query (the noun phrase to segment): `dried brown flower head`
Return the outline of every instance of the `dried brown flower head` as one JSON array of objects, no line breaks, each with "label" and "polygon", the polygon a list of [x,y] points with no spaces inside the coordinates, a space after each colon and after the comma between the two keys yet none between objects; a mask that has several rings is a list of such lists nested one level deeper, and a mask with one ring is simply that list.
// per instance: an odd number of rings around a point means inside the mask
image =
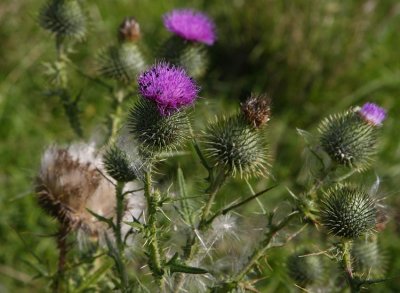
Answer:
[{"label": "dried brown flower head", "polygon": [[139,40],[141,36],[139,23],[132,17],[128,17],[124,19],[124,21],[120,24],[119,28],[118,33],[119,40],[123,42],[135,42]]},{"label": "dried brown flower head", "polygon": [[[101,157],[92,145],[79,144],[63,148],[53,146],[48,148],[43,155],[42,159],[40,172],[36,180],[36,185],[35,189],[40,206],[69,230],[76,230],[80,229],[90,236],[97,236],[102,232],[106,231],[107,228],[105,224],[97,220],[88,210],[107,218],[114,217],[116,201],[115,196],[115,189],[112,179],[106,178],[102,169],[102,164]],[[132,216],[139,217],[145,206],[142,196],[133,195],[135,199],[134,205],[128,197],[126,207],[126,216]]]},{"label": "dried brown flower head", "polygon": [[245,102],[241,103],[241,109],[243,114],[245,118],[252,126],[256,128],[260,128],[266,124],[270,119],[270,113],[271,115],[270,108],[271,101],[266,94],[262,95],[252,95],[248,98],[247,98]]}]

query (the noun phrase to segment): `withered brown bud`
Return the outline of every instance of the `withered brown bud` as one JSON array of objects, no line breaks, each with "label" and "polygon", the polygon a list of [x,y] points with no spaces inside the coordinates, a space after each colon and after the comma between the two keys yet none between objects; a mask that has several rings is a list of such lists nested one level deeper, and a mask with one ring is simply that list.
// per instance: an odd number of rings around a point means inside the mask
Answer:
[{"label": "withered brown bud", "polygon": [[141,36],[139,23],[132,17],[126,17],[119,27],[118,34],[119,40],[122,42],[135,42],[139,40]]},{"label": "withered brown bud", "polygon": [[270,108],[271,100],[267,95],[263,94],[261,95],[252,95],[248,98],[247,98],[245,102],[241,103],[241,109],[243,114],[245,118],[252,126],[256,128],[260,128],[264,126],[270,119]]}]

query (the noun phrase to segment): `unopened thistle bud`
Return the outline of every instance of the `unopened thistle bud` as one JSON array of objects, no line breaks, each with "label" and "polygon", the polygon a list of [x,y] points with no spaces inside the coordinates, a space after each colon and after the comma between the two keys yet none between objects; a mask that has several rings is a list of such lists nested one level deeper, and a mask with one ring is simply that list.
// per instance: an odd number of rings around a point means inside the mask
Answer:
[{"label": "unopened thistle bud", "polygon": [[377,151],[377,147],[379,127],[385,118],[386,114],[384,110],[376,105],[371,103],[367,103],[360,109],[352,109],[342,114],[333,115],[324,120],[319,126],[320,138],[320,142],[322,147],[334,162],[360,171],[368,167],[373,156]]},{"label": "unopened thistle bud", "polygon": [[138,74],[146,69],[146,64],[142,53],[138,46],[134,43],[130,42],[125,42],[117,46],[111,46],[104,51],[101,52],[98,57],[98,70],[101,75],[107,78],[113,79],[119,81],[123,83],[128,83],[134,80]]},{"label": "unopened thistle bud", "polygon": [[155,153],[174,149],[183,144],[185,140],[189,137],[189,131],[190,127],[188,118],[185,110],[196,101],[197,95],[199,89],[193,79],[189,77],[183,69],[166,63],[159,63],[140,75],[138,81],[141,98],[131,110],[128,121],[129,123],[130,131],[141,145],[141,149],[151,153]]},{"label": "unopened thistle bud", "polygon": [[374,278],[382,277],[384,274],[386,269],[385,260],[380,251],[376,235],[372,235],[374,236],[359,239],[353,242],[351,249],[351,254],[353,261],[355,272],[368,275]]},{"label": "unopened thistle bud", "polygon": [[215,26],[212,20],[206,15],[200,12],[188,9],[174,10],[164,15],[164,25],[174,36],[167,40],[161,49],[160,57],[165,59],[174,64],[181,66],[186,69],[191,76],[200,77],[205,73],[208,62],[207,54],[204,45],[211,45],[216,41]]},{"label": "unopened thistle bud", "polygon": [[128,17],[120,24],[118,32],[118,37],[121,42],[135,42],[139,40],[141,36],[139,23],[132,17]]},{"label": "unopened thistle bud", "polygon": [[287,262],[288,275],[294,280],[297,285],[303,288],[316,283],[322,279],[323,275],[323,267],[322,262],[320,258],[316,256],[309,256],[306,254],[310,254],[310,251],[306,250],[302,250],[302,251],[295,253],[288,257]]},{"label": "unopened thistle bud", "polygon": [[369,193],[358,187],[350,185],[337,185],[327,191],[320,205],[320,219],[322,224],[327,230],[329,234],[348,239],[357,238],[363,234],[372,230],[375,226],[376,210],[375,205],[375,201],[369,194]]},{"label": "unopened thistle bud", "polygon": [[39,22],[42,27],[47,30],[53,33],[58,37],[67,37],[80,40],[83,39],[86,33],[86,17],[78,1],[72,0],[49,0],[41,9],[39,15]]},{"label": "unopened thistle bud", "polygon": [[270,119],[271,112],[270,109],[271,100],[265,95],[251,95],[245,102],[241,103],[241,110],[246,121],[251,125],[256,128],[260,128],[264,126]]},{"label": "unopened thistle bud", "polygon": [[126,153],[117,147],[115,146],[109,149],[105,154],[103,159],[105,168],[108,174],[118,182],[128,182],[133,180],[137,178],[137,168],[129,159]]},{"label": "unopened thistle bud", "polygon": [[214,166],[223,169],[227,175],[235,176],[238,175],[243,178],[262,176],[269,176],[268,150],[263,133],[262,133],[249,124],[242,115],[238,115],[228,118],[223,118],[219,119],[215,122],[210,124],[206,130],[204,137],[204,143],[206,147],[206,153]]}]

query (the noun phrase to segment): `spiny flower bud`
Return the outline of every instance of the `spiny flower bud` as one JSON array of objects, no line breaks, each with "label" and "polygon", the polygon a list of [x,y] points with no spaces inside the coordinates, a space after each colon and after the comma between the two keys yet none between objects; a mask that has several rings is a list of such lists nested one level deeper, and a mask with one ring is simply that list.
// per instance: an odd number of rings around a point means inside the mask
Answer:
[{"label": "spiny flower bud", "polygon": [[137,168],[131,163],[126,153],[117,147],[113,146],[106,152],[103,159],[105,168],[108,174],[118,182],[128,182],[136,179]]},{"label": "spiny flower bud", "polygon": [[[98,221],[88,210],[107,218],[113,218],[115,214],[116,197],[115,196],[115,189],[111,178],[106,178],[103,171],[102,160],[92,145],[78,144],[72,145],[67,148],[51,147],[46,150],[42,158],[40,173],[37,178],[35,188],[38,201],[43,209],[70,230],[80,230],[91,236],[97,236],[107,231],[107,226],[102,222]],[[139,218],[145,207],[143,194],[134,195],[130,193],[127,197],[126,210],[126,220],[132,220],[132,216]],[[129,191],[133,188],[129,186]]]},{"label": "spiny flower bud", "polygon": [[133,134],[140,145],[142,152],[153,153],[157,153],[165,151],[169,151],[175,149],[183,144],[189,136],[189,132],[190,126],[188,118],[185,111],[181,111],[175,112],[169,115],[162,115],[159,110],[158,105],[153,101],[142,99],[141,98],[130,111],[128,119],[129,132]]},{"label": "spiny flower bud", "polygon": [[324,120],[319,126],[320,138],[320,142],[322,147],[334,162],[361,171],[369,166],[372,156],[377,152],[378,127],[384,118],[384,110],[378,107],[367,104],[361,110],[355,109],[350,110],[342,114],[333,115]]},{"label": "spiny flower bud", "polygon": [[265,95],[251,95],[245,102],[241,103],[241,110],[247,122],[251,125],[256,128],[260,128],[264,126],[270,119],[271,112],[270,109],[271,100]]},{"label": "spiny flower bud", "polygon": [[106,50],[101,52],[98,57],[98,70],[101,75],[107,78],[113,79],[119,81],[123,83],[128,83],[135,79],[137,75],[141,72],[146,69],[146,64],[142,53],[136,44],[131,42],[125,42],[118,46],[111,46]]},{"label": "spiny flower bud", "polygon": [[86,31],[86,17],[83,12],[78,1],[72,0],[49,0],[41,9],[39,15],[39,22],[41,26],[45,29],[50,31],[59,37],[68,37],[80,40],[85,37]]},{"label": "spiny flower bud", "polygon": [[141,36],[139,23],[136,21],[134,17],[128,17],[124,19],[124,20],[120,25],[118,31],[118,37],[121,42],[135,42],[139,40]]},{"label": "spiny flower bud", "polygon": [[269,172],[268,151],[263,134],[252,127],[245,120],[241,114],[233,117],[219,119],[215,122],[209,125],[204,136],[204,143],[206,147],[206,153],[208,157],[212,162],[215,167],[222,168],[227,175],[238,175],[245,178],[255,176],[268,176]]},{"label": "spiny flower bud", "polygon": [[357,238],[363,234],[372,230],[375,225],[375,218],[376,214],[375,201],[366,191],[358,187],[350,185],[337,185],[327,191],[320,205],[320,219],[322,224],[327,230],[329,234],[345,238]]},{"label": "spiny flower bud", "polygon": [[322,274],[323,268],[322,262],[320,258],[316,256],[309,256],[306,254],[310,254],[310,251],[306,250],[302,250],[302,251],[295,253],[288,257],[287,262],[287,267],[289,276],[294,280],[297,285],[303,288],[316,283],[322,279],[323,273]]},{"label": "spiny flower bud", "polygon": [[371,237],[363,238],[359,239],[353,242],[351,249],[351,254],[353,261],[355,272],[368,275],[371,277],[376,278],[381,277],[385,272],[385,263],[384,258],[380,252],[378,244],[377,238],[375,235]]},{"label": "spiny flower bud", "polygon": [[206,72],[209,63],[208,56],[206,49],[204,45],[200,43],[189,42],[176,36],[172,36],[160,47],[159,54],[160,58],[166,60],[171,63],[178,66],[184,68],[189,75],[198,78],[202,77]]},{"label": "spiny flower bud", "polygon": [[183,108],[192,105],[196,100],[199,89],[194,80],[186,74],[185,70],[179,67],[174,66],[164,62],[161,62],[144,72],[138,77],[139,91],[143,98],[154,101],[161,115],[166,116],[178,111]]}]

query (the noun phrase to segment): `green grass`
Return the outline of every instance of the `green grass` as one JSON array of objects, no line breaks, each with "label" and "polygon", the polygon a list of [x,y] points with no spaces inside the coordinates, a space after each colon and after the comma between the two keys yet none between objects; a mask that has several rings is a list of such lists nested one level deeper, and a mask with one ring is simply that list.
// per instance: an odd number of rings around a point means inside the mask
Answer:
[{"label": "green grass", "polygon": [[[144,43],[151,61],[151,52],[169,36],[162,27],[161,15],[174,7],[194,7],[208,12],[217,22],[219,41],[210,49],[211,63],[209,72],[201,83],[203,99],[194,111],[195,128],[201,129],[206,121],[218,113],[233,113],[240,100],[252,92],[268,92],[273,100],[273,115],[269,134],[274,163],[273,173],[281,186],[261,200],[270,208],[289,196],[283,186],[292,186],[301,167],[299,158],[304,146],[302,139],[296,133],[296,127],[315,132],[316,125],[325,115],[372,100],[388,109],[389,117],[384,126],[380,152],[374,169],[355,178],[369,187],[378,175],[381,179],[381,195],[385,196],[390,222],[380,236],[380,242],[388,260],[388,281],[372,288],[371,292],[397,292],[400,287],[400,223],[399,177],[400,173],[400,141],[398,137],[400,110],[400,63],[399,52],[400,6],[396,0],[378,1],[287,1],[283,0],[231,1],[123,1],[86,1],[87,12],[91,18],[90,29],[86,42],[77,44],[73,60],[88,72],[94,73],[94,62],[98,49],[116,41],[116,27],[125,16],[134,15],[141,25]],[[64,144],[75,140],[59,101],[54,97],[42,95],[49,83],[43,73],[43,63],[55,59],[54,39],[37,25],[36,14],[43,1],[17,1],[5,0],[0,3],[0,154],[0,292],[41,292],[46,280],[34,280],[35,271],[28,263],[37,263],[36,256],[44,263],[48,262],[54,270],[57,252],[53,239],[48,236],[56,231],[56,224],[37,205],[32,188],[42,152],[51,143]],[[84,89],[81,107],[85,138],[90,139],[100,133],[110,105],[110,99],[102,88],[81,78],[76,78],[71,81],[77,90]],[[269,261],[273,271],[267,270],[268,279],[262,282],[265,292],[282,292],[290,290],[282,260],[294,247],[290,244],[288,249],[275,250]],[[192,179],[201,180],[202,171],[192,171],[192,163],[184,157],[163,163],[162,169],[165,174],[173,174],[178,163],[183,167],[187,181]],[[224,188],[220,200],[221,204],[232,201],[232,194],[248,193],[246,186],[240,181],[232,181]],[[253,182],[258,190],[269,183]],[[175,176],[169,175],[162,179],[168,182]],[[248,209],[257,209],[257,204],[251,204]],[[191,190],[197,190],[199,186],[191,186]]]}]

